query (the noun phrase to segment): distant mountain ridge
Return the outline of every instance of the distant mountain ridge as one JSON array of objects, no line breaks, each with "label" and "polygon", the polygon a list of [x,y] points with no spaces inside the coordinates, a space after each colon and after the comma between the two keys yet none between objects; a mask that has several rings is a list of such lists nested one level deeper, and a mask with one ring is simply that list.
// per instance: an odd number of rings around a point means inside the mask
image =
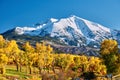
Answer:
[{"label": "distant mountain ridge", "polygon": [[[35,25],[37,26],[31,27],[17,27],[10,31],[10,30],[2,34],[4,35],[9,34],[14,32],[15,33],[11,35],[20,35],[20,36],[24,35],[31,36],[31,37],[35,36],[43,38],[47,36],[48,37],[49,37],[50,42],[55,42],[53,41],[57,42],[57,44],[61,43],[68,46],[78,46],[76,47],[82,46],[86,46],[98,48],[100,46],[100,42],[105,39],[114,39],[118,41],[119,44],[120,42],[120,31],[118,30],[114,30],[103,26],[97,23],[84,19],[74,15],[71,16],[67,18],[56,19],[52,18],[48,21],[46,23],[40,24]],[[53,40],[50,40],[51,39]]]}]

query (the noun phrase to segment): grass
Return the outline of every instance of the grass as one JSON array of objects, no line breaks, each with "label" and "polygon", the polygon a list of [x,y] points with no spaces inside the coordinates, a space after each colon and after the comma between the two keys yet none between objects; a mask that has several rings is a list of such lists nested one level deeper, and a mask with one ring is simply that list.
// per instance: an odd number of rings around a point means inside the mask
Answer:
[{"label": "grass", "polygon": [[[24,66],[22,68],[22,72],[20,72],[16,70],[16,66],[14,65],[6,65],[6,73],[2,75],[0,75],[0,80],[41,80],[41,78],[45,80],[49,80],[48,79],[50,80],[50,78],[53,80],[54,78],[54,76],[57,80],[60,76],[61,78],[61,74],[64,78],[65,77],[62,71],[62,74],[60,69],[55,69],[55,73],[57,74],[52,73],[54,72],[50,70],[48,74],[47,70],[42,70],[42,73],[41,74],[37,73],[39,72],[37,68],[34,67],[32,70],[32,74],[27,73],[26,70],[27,69],[29,69]],[[63,80],[62,78],[61,80]]]},{"label": "grass", "polygon": [[17,71],[15,66],[13,65],[7,65],[6,68],[6,73],[3,75],[7,78],[11,78],[10,77],[14,78],[21,79],[21,80],[31,78],[31,75],[27,75],[27,72],[25,72],[25,67],[23,67],[22,72]]},{"label": "grass", "polygon": [[25,78],[30,76],[25,75],[27,74],[23,72],[19,72],[15,70],[11,69],[7,69],[6,71],[6,75],[19,77],[21,78]]},{"label": "grass", "polygon": [[[9,80],[16,80],[14,79],[21,80],[41,80],[41,76],[42,76],[46,79],[43,79],[46,80],[48,79],[49,76],[49,78],[54,76],[52,75],[54,75],[52,71],[50,71],[49,75],[46,70],[44,70],[46,71],[42,70],[42,75],[39,74],[38,72],[39,72],[37,68],[34,67],[32,70],[33,73],[31,74],[27,73],[26,70],[26,69],[29,69],[24,66],[22,68],[22,72],[20,72],[16,70],[16,66],[14,65],[6,65],[6,73],[1,77],[7,78]],[[29,70],[27,70],[27,71],[28,71]],[[35,71],[35,72],[34,73],[34,71]],[[47,77],[48,78],[46,78],[46,77]],[[1,79],[0,78],[0,80],[1,80]]]}]

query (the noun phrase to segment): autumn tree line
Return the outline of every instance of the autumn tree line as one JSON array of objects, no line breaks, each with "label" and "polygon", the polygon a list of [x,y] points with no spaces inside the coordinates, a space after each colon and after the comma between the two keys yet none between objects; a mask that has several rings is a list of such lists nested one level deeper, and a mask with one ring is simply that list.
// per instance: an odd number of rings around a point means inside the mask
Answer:
[{"label": "autumn tree line", "polygon": [[24,65],[25,68],[26,66],[26,72],[30,74],[35,73],[34,68],[37,68],[38,70],[37,74],[41,74],[44,72],[50,73],[51,72],[55,74],[56,74],[56,70],[59,70],[59,72],[69,73],[64,75],[71,77],[76,77],[85,76],[82,74],[91,72],[95,73],[95,75],[99,76],[103,76],[107,74],[108,73],[119,73],[120,58],[119,58],[120,56],[118,52],[118,43],[114,40],[104,40],[101,44],[100,52],[101,56],[97,57],[91,56],[87,56],[81,55],[83,56],[78,55],[74,55],[66,53],[64,53],[58,54],[54,52],[52,47],[50,45],[46,45],[43,41],[43,43],[35,43],[37,44],[33,47],[29,42],[24,43],[20,49],[16,42],[17,41],[13,40],[8,41],[4,39],[2,35],[0,35],[0,74],[4,74],[6,70],[5,67],[6,66],[10,64],[14,65],[16,66],[16,70],[21,72]]}]

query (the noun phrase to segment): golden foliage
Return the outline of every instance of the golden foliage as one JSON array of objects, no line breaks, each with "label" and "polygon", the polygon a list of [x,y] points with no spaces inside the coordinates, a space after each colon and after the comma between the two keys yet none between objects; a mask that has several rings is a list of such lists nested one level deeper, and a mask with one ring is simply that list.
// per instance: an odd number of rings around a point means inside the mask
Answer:
[{"label": "golden foliage", "polygon": [[108,39],[104,40],[101,44],[101,46],[100,53],[103,55],[113,53],[118,53],[118,44],[116,40],[109,40]]},{"label": "golden foliage", "polygon": [[[22,46],[23,51],[19,49],[19,48],[15,40],[12,40],[8,42],[4,40],[4,39],[0,34],[0,64],[3,68],[3,65],[5,65],[9,62],[13,62],[17,65],[16,66],[21,68],[22,65],[28,66],[26,67],[29,68],[31,74],[32,70],[32,67],[38,67],[40,74],[42,70],[48,70],[46,71],[53,70],[54,70],[55,67],[58,67],[64,71],[73,70],[73,68],[77,69],[74,71],[78,71],[79,73],[88,72],[95,72],[97,76],[98,75],[105,75],[106,73],[106,68],[104,64],[103,66],[101,59],[97,57],[91,57],[75,55],[64,53],[58,54],[54,54],[53,52],[53,48],[49,45],[44,44],[46,43],[36,43],[36,45],[35,47],[31,46],[29,42],[27,42]],[[117,42],[113,40],[104,40],[106,41],[102,42],[101,51],[102,54],[108,54],[116,50]]]}]

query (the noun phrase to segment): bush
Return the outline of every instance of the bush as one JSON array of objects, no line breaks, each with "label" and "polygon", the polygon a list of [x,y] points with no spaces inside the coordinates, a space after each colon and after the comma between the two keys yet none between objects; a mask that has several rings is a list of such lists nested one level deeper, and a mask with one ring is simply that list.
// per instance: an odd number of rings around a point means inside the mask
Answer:
[{"label": "bush", "polygon": [[86,79],[95,79],[96,78],[96,74],[95,76],[94,72],[85,72],[85,74],[84,72],[82,76]]}]

